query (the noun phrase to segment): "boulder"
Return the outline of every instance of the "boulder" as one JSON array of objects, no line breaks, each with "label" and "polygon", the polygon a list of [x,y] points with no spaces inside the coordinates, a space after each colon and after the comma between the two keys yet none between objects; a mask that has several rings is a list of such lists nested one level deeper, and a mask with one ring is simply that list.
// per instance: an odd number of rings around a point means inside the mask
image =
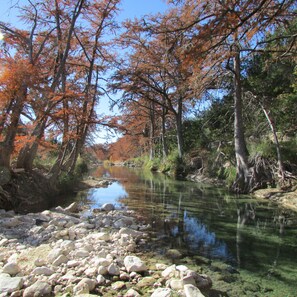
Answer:
[{"label": "boulder", "polygon": [[139,258],[135,256],[126,256],[124,260],[124,264],[126,269],[129,273],[132,272],[142,272],[147,271],[147,268],[144,262]]}]

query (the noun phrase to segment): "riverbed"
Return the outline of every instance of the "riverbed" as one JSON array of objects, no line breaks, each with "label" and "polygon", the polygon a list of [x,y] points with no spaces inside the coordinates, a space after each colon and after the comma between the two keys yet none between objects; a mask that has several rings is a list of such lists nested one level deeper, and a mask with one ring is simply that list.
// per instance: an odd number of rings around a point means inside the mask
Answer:
[{"label": "riverbed", "polygon": [[[208,296],[296,296],[297,262],[297,214],[268,201],[255,199],[247,195],[232,195],[222,188],[180,180],[175,180],[162,174],[121,167],[101,167],[93,172],[94,179],[103,177],[112,181],[110,185],[104,188],[94,188],[79,192],[73,199],[80,202],[83,206],[92,209],[100,208],[104,203],[112,203],[119,209],[125,209],[134,210],[140,218],[152,226],[151,239],[146,252],[162,259],[168,263],[182,262],[208,274],[214,279],[213,289]],[[167,255],[168,249],[177,251],[177,255]]]}]

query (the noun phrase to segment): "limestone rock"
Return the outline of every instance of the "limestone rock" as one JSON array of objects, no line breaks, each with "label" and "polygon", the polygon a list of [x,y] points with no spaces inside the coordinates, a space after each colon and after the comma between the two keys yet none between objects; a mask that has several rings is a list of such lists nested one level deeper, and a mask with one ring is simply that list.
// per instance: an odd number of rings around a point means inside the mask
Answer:
[{"label": "limestone rock", "polygon": [[149,287],[153,286],[153,285],[156,281],[156,279],[152,277],[146,277],[142,278],[137,284],[137,287],[141,288],[145,287]]},{"label": "limestone rock", "polygon": [[111,211],[115,209],[114,205],[109,203],[105,203],[107,204],[103,204],[101,207],[101,210],[106,211]]},{"label": "limestone rock", "polygon": [[112,289],[118,291],[124,289],[126,286],[125,282],[121,281],[118,281],[116,282],[111,285]]},{"label": "limestone rock", "polygon": [[7,263],[5,266],[4,264],[3,271],[1,272],[6,273],[10,275],[13,276],[20,272],[20,268],[18,264],[16,263]]},{"label": "limestone rock", "polygon": [[125,297],[140,297],[141,295],[135,290],[131,288],[131,289],[128,290],[124,296]]},{"label": "limestone rock", "polygon": [[132,272],[142,272],[147,271],[147,268],[144,262],[139,258],[135,256],[126,256],[124,260],[124,264],[126,269],[129,273]]},{"label": "limestone rock", "polygon": [[184,285],[184,292],[186,297],[205,297],[198,288],[190,284],[186,284],[188,285]]},{"label": "limestone rock", "polygon": [[67,263],[69,259],[64,255],[60,255],[57,259],[53,261],[52,265],[55,266],[59,266],[64,263]]},{"label": "limestone rock", "polygon": [[21,277],[11,277],[7,274],[0,274],[0,292],[3,293],[11,293],[22,288],[23,284],[23,278]]},{"label": "limestone rock", "polygon": [[51,287],[48,283],[41,281],[37,281],[32,285],[24,290],[23,297],[38,297],[50,296],[52,288]]},{"label": "limestone rock", "polygon": [[77,202],[73,202],[73,203],[69,205],[69,206],[64,209],[65,212],[76,213],[79,211],[79,206]]},{"label": "limestone rock", "polygon": [[51,250],[48,255],[47,258],[49,264],[50,262],[50,264],[54,262],[59,256],[63,255],[63,250],[60,248],[56,248],[52,250]]},{"label": "limestone rock", "polygon": [[120,268],[115,264],[113,263],[109,265],[107,269],[109,274],[112,275],[120,275]]},{"label": "limestone rock", "polygon": [[169,297],[173,296],[173,293],[171,289],[167,288],[159,288],[155,290],[151,296],[152,297]]},{"label": "limestone rock", "polygon": [[77,250],[75,253],[75,257],[80,258],[85,258],[89,256],[89,251],[88,251],[84,249],[79,249],[81,250]]},{"label": "limestone rock", "polygon": [[174,279],[170,279],[169,282],[169,284],[170,288],[176,291],[183,289],[184,285],[183,281],[182,280],[173,278]]},{"label": "limestone rock", "polygon": [[168,267],[161,273],[162,277],[166,278],[175,276],[177,270],[176,269],[176,265],[172,265]]},{"label": "limestone rock", "polygon": [[51,269],[45,266],[43,266],[35,268],[32,272],[32,274],[37,275],[42,275],[49,276],[55,273],[54,272],[52,269]]},{"label": "limestone rock", "polygon": [[89,289],[89,291],[93,291],[94,290],[96,285],[96,281],[92,279],[88,278],[84,278],[77,284],[80,285],[87,284]]}]

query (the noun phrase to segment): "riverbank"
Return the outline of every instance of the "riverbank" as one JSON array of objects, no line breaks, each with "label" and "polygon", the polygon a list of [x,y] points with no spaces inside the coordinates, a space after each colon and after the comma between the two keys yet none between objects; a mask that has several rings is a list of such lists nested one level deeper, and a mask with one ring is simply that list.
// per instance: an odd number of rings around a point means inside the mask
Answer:
[{"label": "riverbank", "polygon": [[[256,190],[250,194],[254,197],[260,199],[268,200],[281,206],[282,207],[292,210],[297,212],[297,185],[287,190],[283,190],[278,188],[272,188],[260,189]],[[191,181],[199,183],[204,183],[220,187],[224,187],[227,188],[226,184],[224,181],[216,179],[206,177],[200,174],[189,174],[186,178]]]},{"label": "riverbank", "polygon": [[211,285],[210,277],[192,270],[184,265],[158,263],[147,257],[141,251],[143,246],[147,245],[149,239],[148,232],[151,227],[138,220],[132,211],[120,210],[114,210],[113,204],[107,204],[91,213],[79,213],[75,203],[66,208],[58,207],[52,210],[48,210],[38,213],[30,213],[26,215],[18,215],[11,211],[0,210],[1,214],[0,225],[0,296],[22,296],[26,297],[35,296],[92,296],[87,294],[98,296],[203,296],[199,289],[209,289]]}]

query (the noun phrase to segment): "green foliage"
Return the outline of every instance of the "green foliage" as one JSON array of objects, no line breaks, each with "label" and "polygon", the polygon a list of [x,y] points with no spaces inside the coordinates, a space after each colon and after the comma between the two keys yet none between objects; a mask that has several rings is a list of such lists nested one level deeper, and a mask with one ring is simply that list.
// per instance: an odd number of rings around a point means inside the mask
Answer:
[{"label": "green foliage", "polygon": [[255,142],[250,144],[249,147],[250,157],[252,158],[258,155],[264,158],[271,159],[275,159],[277,158],[275,144],[269,139],[265,139],[258,143]]},{"label": "green foliage", "polygon": [[51,153],[49,153],[43,156],[37,155],[35,158],[33,163],[34,167],[40,169],[49,171],[48,170],[52,167],[55,162],[56,158],[55,154]]},{"label": "green foliage", "polygon": [[82,157],[78,157],[78,160],[77,160],[74,172],[74,175],[80,177],[84,174],[88,172],[88,167],[87,163]]},{"label": "green foliage", "polygon": [[74,187],[77,183],[79,180],[77,176],[73,174],[70,174],[66,172],[63,172],[59,175],[58,180],[58,187],[61,193],[68,193],[73,191]]}]

